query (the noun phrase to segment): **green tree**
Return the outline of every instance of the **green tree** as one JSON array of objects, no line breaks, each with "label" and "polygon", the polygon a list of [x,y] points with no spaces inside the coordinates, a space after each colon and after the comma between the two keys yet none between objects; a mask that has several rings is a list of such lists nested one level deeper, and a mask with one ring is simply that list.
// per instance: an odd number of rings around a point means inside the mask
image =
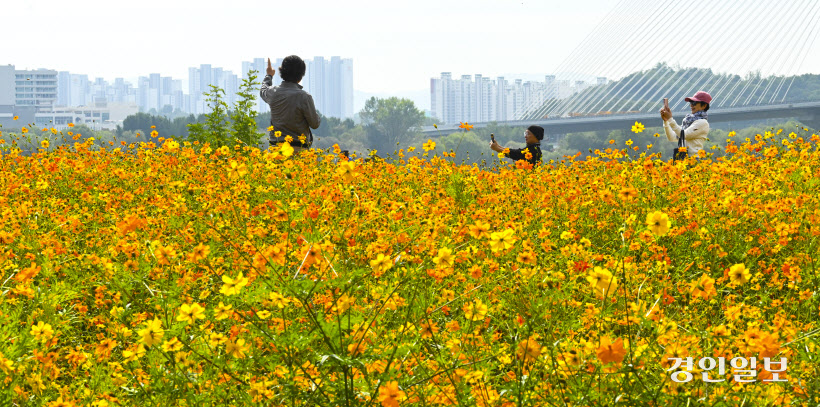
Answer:
[{"label": "green tree", "polygon": [[360,114],[367,134],[367,140],[371,148],[388,153],[393,151],[398,143],[406,142],[418,135],[418,129],[424,120],[424,113],[417,109],[411,100],[394,97],[383,99],[372,97],[366,103]]},{"label": "green tree", "polygon": [[228,106],[224,99],[226,91],[214,85],[210,85],[211,92],[205,92],[206,100],[211,111],[205,115],[205,123],[188,124],[190,140],[202,143],[207,143],[216,148],[227,145],[228,131]]},{"label": "green tree", "polygon": [[248,72],[248,77],[242,81],[237,95],[239,97],[235,104],[234,109],[230,116],[231,122],[231,135],[246,145],[255,147],[259,146],[260,139],[263,135],[258,131],[258,127],[256,121],[257,113],[254,109],[257,97],[255,89],[260,83],[256,81],[256,71],[252,70]]}]

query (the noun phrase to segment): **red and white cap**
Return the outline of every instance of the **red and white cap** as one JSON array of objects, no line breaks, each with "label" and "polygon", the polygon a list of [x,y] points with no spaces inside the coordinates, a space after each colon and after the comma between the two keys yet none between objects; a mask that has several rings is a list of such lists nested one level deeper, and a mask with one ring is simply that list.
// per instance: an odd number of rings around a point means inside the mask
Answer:
[{"label": "red and white cap", "polygon": [[685,98],[686,103],[687,102],[701,102],[709,104],[711,103],[712,99],[711,95],[704,91],[697,91],[694,96]]}]

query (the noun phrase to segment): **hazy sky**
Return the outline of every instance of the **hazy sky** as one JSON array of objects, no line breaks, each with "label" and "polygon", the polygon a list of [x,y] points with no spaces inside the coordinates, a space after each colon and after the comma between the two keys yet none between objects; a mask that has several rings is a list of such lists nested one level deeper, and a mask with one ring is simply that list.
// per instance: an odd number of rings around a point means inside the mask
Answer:
[{"label": "hazy sky", "polygon": [[[456,76],[479,73],[490,76],[515,73],[550,74],[619,2],[614,0],[413,0],[279,1],[183,2],[171,0],[114,1],[108,0],[16,0],[3,5],[5,39],[0,56],[0,64],[14,64],[19,69],[43,67],[110,79],[117,77],[133,78],[155,72],[178,79],[187,79],[187,67],[207,63],[240,73],[241,61],[259,57],[282,57],[293,53],[306,58],[336,55],[354,59],[354,89],[362,92],[389,94],[429,89],[429,79],[449,70]],[[817,56],[806,60],[804,71],[820,73]],[[685,24],[673,24],[671,19],[666,35],[673,35],[674,29],[689,30]]]},{"label": "hazy sky", "polygon": [[44,67],[107,78],[139,76],[157,72],[177,78],[187,77],[187,68],[205,62],[239,73],[242,60],[269,56],[273,58],[294,54],[307,58],[336,55],[354,59],[354,88],[370,93],[429,88],[429,78],[448,70],[456,74],[547,73],[616,3],[602,0],[548,1],[493,0],[335,1],[236,1],[215,3],[166,0],[119,1],[77,0],[71,2],[50,0],[8,1],[3,7],[5,33],[20,33],[4,41],[0,64],[13,64],[20,68]]}]

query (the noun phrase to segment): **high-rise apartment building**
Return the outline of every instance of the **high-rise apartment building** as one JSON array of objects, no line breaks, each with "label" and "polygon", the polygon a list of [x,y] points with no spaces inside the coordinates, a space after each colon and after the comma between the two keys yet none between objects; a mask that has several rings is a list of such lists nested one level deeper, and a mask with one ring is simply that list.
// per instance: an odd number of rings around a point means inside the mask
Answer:
[{"label": "high-rise apartment building", "polygon": [[[231,106],[235,103],[240,81],[232,71],[226,71],[222,68],[218,67],[213,67],[209,64],[201,64],[199,68],[189,68],[188,87],[189,94],[183,104],[192,114],[204,114],[210,111],[205,93],[211,93],[211,85],[218,87],[225,91],[223,100]],[[243,62],[243,68],[246,66]],[[169,96],[173,95],[172,91]]]},{"label": "high-rise apartment building", "polygon": [[[29,70],[18,70],[12,65],[0,66],[0,121],[4,124],[34,123],[38,126],[62,129],[67,128],[68,123],[78,123],[87,124],[95,129],[116,127],[127,115],[137,111],[136,106],[123,104],[114,108],[108,104],[117,93],[100,77],[90,82],[87,75],[73,75],[68,72],[45,69]],[[20,122],[14,122],[13,116],[20,116]],[[80,110],[70,106],[83,106]],[[122,97],[127,99],[128,95],[123,93]],[[126,88],[122,91],[129,92]]]},{"label": "high-rise apartment building", "polygon": [[[454,79],[451,72],[442,72],[440,78],[432,78],[430,84],[431,106],[434,115],[445,124],[452,124],[460,122],[481,122],[517,120],[533,105],[548,99],[565,98],[584,89],[590,85],[582,81],[571,83],[567,81],[558,81],[554,75],[546,75],[544,82],[515,80],[511,83],[503,77],[493,80],[480,74],[472,75],[462,75],[460,79]],[[606,78],[598,78],[600,84]]]},{"label": "high-rise apartment building", "polygon": [[[54,111],[54,107],[110,109],[112,104],[119,105],[138,106],[140,111],[161,113],[176,110],[196,114],[204,114],[210,111],[204,93],[211,91],[210,84],[225,90],[224,101],[230,106],[234,105],[243,79],[247,78],[248,71],[255,70],[258,84],[264,77],[267,65],[267,58],[256,58],[251,61],[242,62],[242,72],[238,75],[229,70],[207,64],[189,68],[186,87],[181,81],[155,73],[140,77],[133,84],[117,77],[112,84],[101,78],[90,79],[88,75],[43,69],[33,70],[16,70],[13,65],[0,66],[0,108],[0,115],[7,116],[16,109],[27,109],[31,111]],[[306,61],[307,71],[302,83],[306,91],[312,93],[317,109],[326,116],[348,118],[353,116],[352,60],[336,56],[329,58],[319,57]],[[270,108],[258,96],[258,87],[254,90],[257,111],[266,112]],[[278,70],[283,58],[272,60],[272,65]],[[281,77],[277,74],[273,79],[273,86],[281,84]]]},{"label": "high-rise apartment building", "polygon": [[0,67],[0,105],[34,107],[37,111],[44,110],[49,110],[57,103],[58,83],[58,71],[46,69],[30,70],[18,70],[12,65]]},{"label": "high-rise apartment building", "polygon": [[15,105],[15,67],[12,65],[6,65],[4,66],[0,66],[0,106],[11,107]]}]

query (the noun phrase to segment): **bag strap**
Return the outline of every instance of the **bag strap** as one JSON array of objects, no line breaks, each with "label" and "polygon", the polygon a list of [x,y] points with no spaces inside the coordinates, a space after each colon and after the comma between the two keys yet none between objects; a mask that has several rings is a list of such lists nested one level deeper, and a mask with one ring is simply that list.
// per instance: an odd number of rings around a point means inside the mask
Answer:
[{"label": "bag strap", "polygon": [[685,140],[685,130],[681,129],[680,135],[678,139],[678,147],[686,147]]}]

